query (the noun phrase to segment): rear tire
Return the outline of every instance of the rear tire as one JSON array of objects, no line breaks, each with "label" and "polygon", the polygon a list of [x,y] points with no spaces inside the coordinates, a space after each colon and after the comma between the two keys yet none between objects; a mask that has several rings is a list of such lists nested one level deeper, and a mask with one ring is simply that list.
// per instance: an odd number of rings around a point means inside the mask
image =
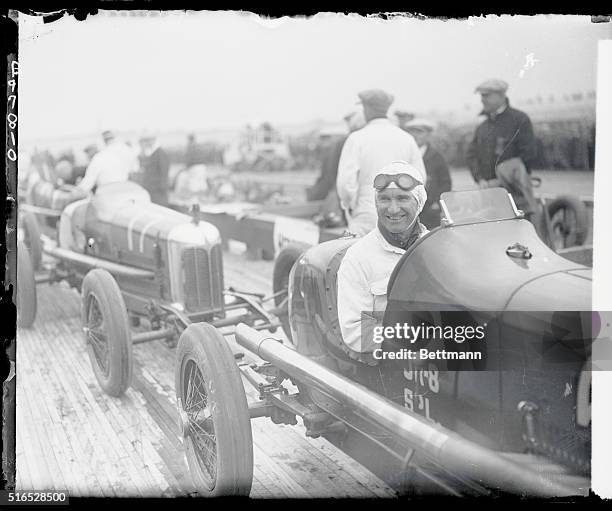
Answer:
[{"label": "rear tire", "polygon": [[33,270],[30,254],[24,242],[20,240],[17,243],[17,278],[16,293],[17,315],[17,323],[19,327],[26,328],[31,327],[35,319],[37,311],[37,298],[34,269]]},{"label": "rear tire", "polygon": [[241,377],[232,352],[223,336],[211,325],[205,323],[191,324],[182,334],[179,340],[175,370],[176,388],[181,429],[189,467],[196,486],[203,496],[249,495],[253,476],[253,456],[252,435],[247,401]]},{"label": "rear tire", "polygon": [[101,269],[94,269],[87,273],[82,283],[82,322],[84,329],[87,349],[95,376],[101,388],[109,395],[118,397],[124,394],[131,382],[132,368],[132,343],[127,312],[123,297],[116,281],[108,271]]},{"label": "rear tire", "polygon": [[281,250],[274,264],[273,275],[273,293],[275,294],[284,290],[288,293],[275,297],[275,303],[276,307],[280,306],[284,300],[287,300],[284,314],[279,315],[280,320],[285,334],[290,341],[292,340],[288,312],[288,297],[289,277],[291,270],[304,251],[304,248],[296,245],[290,245]]},{"label": "rear tire", "polygon": [[42,260],[42,246],[41,235],[39,225],[35,215],[28,211],[20,212],[22,226],[24,234],[24,242],[30,254],[32,267],[35,271],[40,268]]},{"label": "rear tire", "polygon": [[584,245],[589,233],[587,210],[582,201],[575,197],[571,196],[560,196],[552,201],[547,208],[550,220],[551,232],[552,237],[551,242],[552,248],[556,250],[573,246]]}]

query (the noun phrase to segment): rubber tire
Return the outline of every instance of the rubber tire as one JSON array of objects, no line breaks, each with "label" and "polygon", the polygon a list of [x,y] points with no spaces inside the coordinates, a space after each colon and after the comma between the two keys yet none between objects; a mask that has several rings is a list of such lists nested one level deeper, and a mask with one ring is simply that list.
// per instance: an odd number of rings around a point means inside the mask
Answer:
[{"label": "rubber tire", "polygon": [[[287,289],[289,284],[289,275],[294,265],[300,258],[304,251],[304,247],[296,245],[289,245],[281,250],[275,261],[273,271],[273,293],[275,294],[283,289]],[[279,318],[286,336],[292,342],[292,337],[288,315]],[[280,297],[275,297],[275,305],[279,306],[283,299]]]},{"label": "rubber tire", "polygon": [[32,266],[35,272],[41,267],[43,250],[42,249],[41,231],[36,216],[32,213],[28,211],[20,212],[22,227],[24,231],[25,237],[29,242],[29,244],[24,242],[29,250]]},{"label": "rubber tire", "polygon": [[573,210],[576,220],[576,229],[575,233],[576,242],[574,246],[579,246],[584,244],[588,237],[589,233],[588,216],[586,208],[583,202],[574,196],[563,195],[550,202],[547,207],[549,217],[552,221],[553,216],[560,210],[564,208]]},{"label": "rubber tire", "polygon": [[200,494],[204,496],[248,496],[251,490],[253,475],[253,447],[251,427],[247,401],[240,373],[233,354],[224,337],[211,325],[204,323],[197,323],[189,326],[181,335],[178,343],[175,370],[176,393],[180,408],[185,398],[186,365],[191,359],[195,362],[207,387],[207,401],[211,402],[212,416],[216,439],[217,463],[215,488],[207,488],[199,473],[200,469],[193,450],[192,441],[185,441],[186,456],[193,479]]},{"label": "rubber tire", "polygon": [[37,296],[34,269],[33,270],[30,254],[24,242],[20,240],[17,243],[17,283],[16,287],[17,321],[18,326],[22,328],[28,328],[32,326],[36,317],[37,309]]},{"label": "rubber tire", "polygon": [[86,326],[88,297],[93,294],[98,302],[103,320],[106,325],[106,332],[109,343],[110,356],[108,376],[104,374],[99,365],[93,350],[86,337],[88,353],[94,374],[101,388],[109,395],[116,397],[122,396],[130,385],[132,374],[132,342],[127,311],[122,294],[115,279],[108,271],[101,269],[93,269],[87,273],[83,281],[81,294],[82,298],[81,317],[83,326]]}]

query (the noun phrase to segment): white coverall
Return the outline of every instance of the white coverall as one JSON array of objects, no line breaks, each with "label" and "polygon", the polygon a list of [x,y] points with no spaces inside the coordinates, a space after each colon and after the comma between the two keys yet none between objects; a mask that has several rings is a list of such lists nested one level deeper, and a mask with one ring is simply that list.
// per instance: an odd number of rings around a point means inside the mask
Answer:
[{"label": "white coverall", "polygon": [[[337,284],[338,290],[338,318],[341,329],[343,340],[353,351],[363,353],[371,353],[378,345],[372,342],[371,330],[376,324],[375,318],[368,316],[366,321],[362,322],[361,312],[384,312],[387,305],[387,285],[392,272],[405,250],[390,244],[382,235],[377,227],[352,245],[347,251],[339,267]],[[421,223],[419,237],[429,232]],[[362,343],[362,328],[364,334]]]},{"label": "white coverall", "polygon": [[84,177],[77,186],[84,191],[89,192],[96,186],[102,186],[114,182],[119,182],[128,181],[130,173],[138,171],[138,161],[134,152],[124,143],[118,141],[114,141],[94,156],[87,169]]}]

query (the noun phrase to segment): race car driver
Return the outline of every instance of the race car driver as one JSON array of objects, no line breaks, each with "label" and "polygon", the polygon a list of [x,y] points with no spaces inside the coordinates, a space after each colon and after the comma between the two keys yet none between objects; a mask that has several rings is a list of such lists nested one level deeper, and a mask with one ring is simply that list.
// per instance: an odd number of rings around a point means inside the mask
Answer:
[{"label": "race car driver", "polygon": [[[338,317],[343,340],[351,350],[361,353],[370,353],[377,347],[374,343],[366,340],[373,338],[364,331],[362,339],[362,329],[372,329],[376,324],[376,319],[367,315],[367,311],[384,312],[387,304],[386,290],[389,279],[394,267],[408,248],[428,231],[419,221],[419,216],[427,200],[427,195],[422,180],[422,171],[405,161],[396,161],[380,169],[374,180],[375,202],[377,217],[377,225],[373,230],[353,244],[346,252],[338,271]],[[362,312],[366,312],[365,318],[362,322]]]}]

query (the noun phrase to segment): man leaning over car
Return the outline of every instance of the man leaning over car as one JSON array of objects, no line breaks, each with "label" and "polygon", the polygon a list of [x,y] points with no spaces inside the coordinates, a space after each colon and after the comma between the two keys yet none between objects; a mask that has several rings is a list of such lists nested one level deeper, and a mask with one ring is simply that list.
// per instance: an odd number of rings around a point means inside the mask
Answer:
[{"label": "man leaning over car", "polygon": [[[367,312],[383,312],[387,304],[387,285],[394,267],[405,252],[415,241],[428,232],[418,219],[428,198],[422,180],[422,170],[404,161],[396,161],[379,170],[374,179],[375,199],[377,218],[377,225],[373,230],[353,244],[347,251],[341,263],[338,273],[338,317],[343,340],[350,349],[359,353],[371,353],[376,347],[369,332],[376,324],[376,319]],[[362,323],[362,312],[366,311],[365,319]]]},{"label": "man leaning over car", "polygon": [[128,181],[130,174],[138,169],[138,164],[136,156],[127,145],[117,140],[112,132],[107,130],[101,133],[105,143],[105,147],[93,157],[86,170],[85,175],[76,187],[84,196],[89,192],[95,191],[95,188],[110,183]]},{"label": "man leaning over car", "polygon": [[530,174],[536,158],[536,143],[532,124],[527,114],[511,107],[506,94],[508,85],[505,81],[494,79],[483,82],[474,91],[480,94],[483,107],[481,114],[486,118],[476,129],[473,140],[468,148],[467,160],[475,182],[482,188],[502,186],[511,193],[517,205],[535,225],[538,225],[538,208],[534,197]]}]

